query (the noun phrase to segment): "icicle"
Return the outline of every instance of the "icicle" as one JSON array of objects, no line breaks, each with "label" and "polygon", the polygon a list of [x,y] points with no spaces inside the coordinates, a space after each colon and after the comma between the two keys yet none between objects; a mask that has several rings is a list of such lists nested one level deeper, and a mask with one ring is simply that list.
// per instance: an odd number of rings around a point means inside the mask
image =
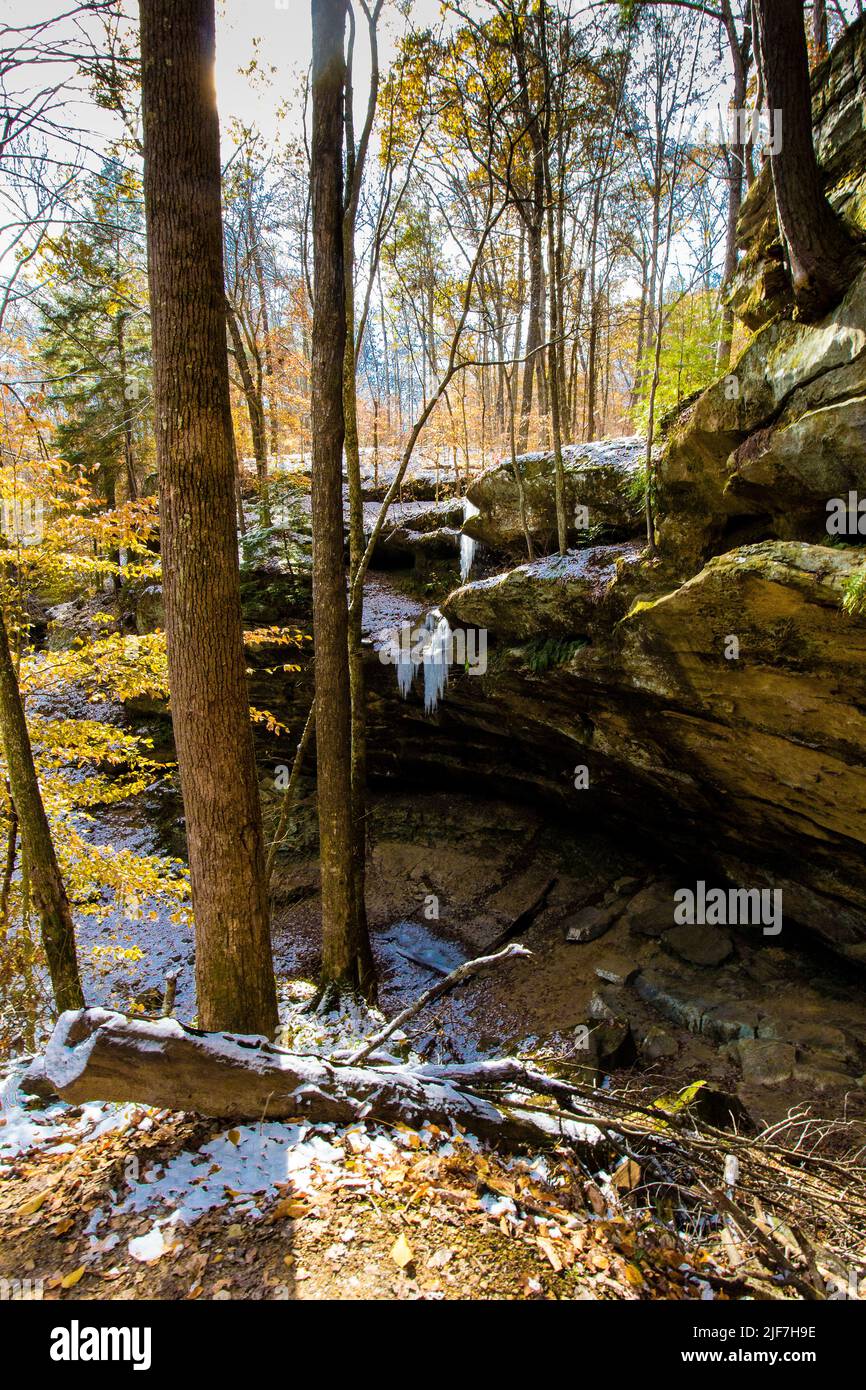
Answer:
[{"label": "icicle", "polygon": [[423,664],[424,682],[425,713],[430,714],[435,712],[447,686],[449,665],[451,638],[451,630],[449,622],[435,609],[427,617],[427,624],[430,635],[423,647],[421,655]]},{"label": "icicle", "polygon": [[[471,536],[461,533],[460,540],[460,567],[461,579],[464,584],[468,580],[474,560],[477,546],[476,542]],[[464,526],[466,521],[479,514],[479,509],[464,496],[463,501],[463,514]]]},{"label": "icicle", "polygon": [[398,688],[403,699],[407,698],[412,686],[414,675],[414,663],[411,657],[407,660],[398,660],[396,664],[397,678]]}]

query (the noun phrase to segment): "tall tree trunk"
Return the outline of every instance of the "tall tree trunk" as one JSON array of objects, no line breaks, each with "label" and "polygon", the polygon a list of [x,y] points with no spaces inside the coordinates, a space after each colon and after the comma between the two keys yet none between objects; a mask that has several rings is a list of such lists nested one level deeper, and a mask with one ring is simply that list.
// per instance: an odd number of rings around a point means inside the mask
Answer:
[{"label": "tall tree trunk", "polygon": [[733,309],[723,298],[732,282],[738,266],[737,227],[742,200],[743,186],[746,170],[746,134],[741,128],[741,113],[745,111],[752,42],[750,19],[745,19],[742,39],[738,34],[736,23],[729,0],[722,0],[721,11],[730,49],[734,79],[732,103],[735,114],[735,129],[726,151],[728,194],[725,258],[720,293],[722,303],[720,332],[716,360],[717,373],[725,372],[730,364],[734,326]]},{"label": "tall tree trunk", "polygon": [[345,429],[343,395],[346,342],[346,308],[343,233],[343,106],[346,71],[343,45],[348,0],[312,0],[313,63],[312,78],[312,186],[314,281],[312,384],[312,438],[313,598],[317,727],[318,808],[322,889],[323,985],[371,992],[374,986],[368,944],[359,938],[354,898],[354,850],[352,814],[351,717],[348,611],[343,536],[342,461]]},{"label": "tall tree trunk", "polygon": [[153,342],[155,415],[168,658],[173,722],[186,821],[196,939],[196,972],[199,1022],[203,1028],[270,1035],[277,1026],[277,1011],[264,868],[263,836],[247,693],[241,619],[226,331],[218,121],[214,87],[214,0],[141,0],[141,25],[145,200]]},{"label": "tall tree trunk", "polygon": [[781,112],[781,130],[772,129],[770,162],[781,234],[786,248],[798,315],[808,321],[820,318],[842,296],[863,263],[863,253],[828,202],[813,143],[810,82],[802,0],[755,0],[766,100],[775,126],[777,112]]},{"label": "tall tree trunk", "polygon": [[41,925],[42,940],[51,979],[55,1003],[59,1011],[83,1008],[83,995],[79,976],[72,918],[40,792],[25,715],[3,616],[0,611],[0,723],[11,798],[19,823],[23,851],[26,856],[30,887]]},{"label": "tall tree trunk", "polygon": [[263,527],[271,524],[268,484],[268,466],[264,410],[261,394],[257,390],[253,379],[236,312],[231,304],[227,303],[227,322],[234,356],[237,364],[248,414],[259,488],[259,500],[260,518]]},{"label": "tall tree trunk", "polygon": [[[362,643],[363,610],[360,605],[349,617],[348,639],[351,713],[351,770],[353,837],[354,930],[365,965],[365,973],[372,983],[374,977],[365,906],[367,741],[366,727],[365,680]],[[365,550],[364,520],[357,411],[356,366],[354,343],[355,306],[354,301],[354,223],[345,226],[346,332],[343,390],[345,425],[345,450],[350,509],[349,526],[350,577],[353,582]]]},{"label": "tall tree trunk", "polygon": [[276,401],[276,376],[273,344],[264,270],[259,239],[256,230],[251,206],[248,201],[247,212],[248,234],[259,300],[261,314],[266,376],[268,383],[270,450],[272,458],[277,461],[279,453],[279,422]]},{"label": "tall tree trunk", "polygon": [[[530,278],[530,295],[518,435],[518,454],[524,454],[528,446],[533,403],[533,388],[537,373],[543,368],[540,349],[542,343],[541,308],[544,291],[544,272],[542,252],[542,226],[531,221],[527,226],[527,241]],[[541,408],[541,393],[539,388],[539,408]]]},{"label": "tall tree trunk", "polygon": [[[349,570],[351,591],[364,553],[365,541],[357,403],[357,364],[355,287],[355,234],[358,208],[368,148],[378,101],[379,77],[377,26],[382,0],[378,0],[368,19],[371,59],[371,77],[366,117],[357,151],[355,143],[353,75],[354,29],[350,41],[344,95],[346,166],[343,231],[346,330],[343,379],[346,466],[349,502]],[[362,962],[362,973],[373,988],[374,971],[366,914],[366,813],[367,745],[365,681],[362,644],[363,610],[361,604],[349,611],[349,658],[351,713],[351,768],[353,835],[354,932]],[[364,320],[358,338],[363,338]]]},{"label": "tall tree trunk", "polygon": [[135,457],[132,414],[130,402],[126,394],[129,384],[127,380],[127,365],[125,341],[125,314],[119,313],[116,317],[118,358],[123,399],[124,460],[129,500],[135,500],[140,496],[135,469]]},{"label": "tall tree trunk", "polygon": [[812,39],[818,60],[827,55],[828,45],[828,25],[826,0],[813,0],[812,7]]},{"label": "tall tree trunk", "polygon": [[559,293],[556,269],[558,261],[555,230],[555,216],[551,170],[550,127],[552,114],[550,102],[551,94],[551,76],[548,58],[546,35],[547,16],[545,0],[541,0],[539,15],[540,40],[545,82],[545,116],[543,129],[542,158],[546,212],[549,279],[549,304],[550,336],[547,353],[549,384],[549,395],[555,475],[555,504],[557,523],[557,541],[560,554],[566,555],[568,542],[568,524],[565,499],[565,479],[562,448],[561,410],[561,376],[559,368],[559,355],[563,348],[560,342]]}]

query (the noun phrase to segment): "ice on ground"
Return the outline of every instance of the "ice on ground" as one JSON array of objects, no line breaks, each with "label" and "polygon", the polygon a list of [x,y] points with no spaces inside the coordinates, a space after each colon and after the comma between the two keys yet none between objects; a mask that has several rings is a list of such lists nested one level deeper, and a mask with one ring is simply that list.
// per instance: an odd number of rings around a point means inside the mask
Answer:
[{"label": "ice on ground", "polygon": [[72,1109],[60,1100],[43,1106],[34,1106],[31,1098],[22,1093],[19,1084],[25,1069],[17,1066],[0,1084],[0,1176],[19,1155],[50,1146],[53,1153],[72,1152],[80,1143],[92,1140],[107,1132],[126,1128],[141,1111],[141,1105],[94,1102]]}]

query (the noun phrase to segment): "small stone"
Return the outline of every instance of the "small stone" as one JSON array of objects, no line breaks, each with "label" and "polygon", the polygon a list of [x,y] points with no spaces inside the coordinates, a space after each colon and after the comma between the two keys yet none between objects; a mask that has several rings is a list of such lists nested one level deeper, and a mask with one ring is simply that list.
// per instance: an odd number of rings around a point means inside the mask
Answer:
[{"label": "small stone", "polygon": [[629,985],[640,972],[640,967],[634,964],[627,956],[611,954],[605,956],[601,962],[595,967],[595,973],[603,981],[617,985]]},{"label": "small stone", "polygon": [[673,928],[664,935],[664,946],[689,963],[705,967],[721,965],[732,954],[733,946],[731,939],[727,934],[712,926],[697,924],[684,924]]},{"label": "small stone", "polygon": [[591,998],[589,1006],[590,1017],[595,1020],[599,1020],[609,1023],[615,1022],[616,1014],[614,1009],[601,993],[595,992]]},{"label": "small stone", "polygon": [[729,1041],[752,1038],[759,1034],[759,1025],[761,1016],[758,1009],[745,1003],[731,1002],[714,1006],[707,1011],[703,1019],[701,1031],[708,1036],[723,1041]]},{"label": "small stone", "polygon": [[675,927],[674,914],[674,886],[666,882],[656,882],[643,889],[629,900],[622,921],[628,929],[641,935],[660,936]]},{"label": "small stone", "polygon": [[743,1039],[737,1045],[737,1052],[743,1072],[743,1078],[748,1083],[762,1085],[774,1085],[790,1080],[794,1073],[796,1050],[792,1044],[781,1043],[760,1039]]},{"label": "small stone", "polygon": [[672,1035],[658,1025],[652,1025],[647,1031],[639,1045],[639,1053],[642,1060],[651,1062],[668,1059],[677,1055],[679,1049],[676,1041]]},{"label": "small stone", "polygon": [[635,992],[646,1002],[656,1008],[672,1022],[693,1032],[701,1031],[703,1017],[714,1002],[692,995],[686,983],[669,977],[661,972],[651,969],[641,971],[634,981]]},{"label": "small stone", "polygon": [[615,1019],[610,1022],[603,1022],[595,1029],[594,1038],[597,1059],[600,1066],[607,1070],[619,1067],[632,1065],[636,1055],[634,1040],[628,1020]]},{"label": "small stone", "polygon": [[619,907],[610,906],[591,906],[565,919],[566,932],[565,937],[566,941],[573,944],[585,944],[599,938],[610,929],[620,912]]},{"label": "small stone", "polygon": [[842,1088],[850,1088],[855,1079],[849,1074],[830,1068],[825,1068],[808,1062],[796,1065],[793,1074],[796,1081],[807,1084],[820,1091],[824,1091]]}]

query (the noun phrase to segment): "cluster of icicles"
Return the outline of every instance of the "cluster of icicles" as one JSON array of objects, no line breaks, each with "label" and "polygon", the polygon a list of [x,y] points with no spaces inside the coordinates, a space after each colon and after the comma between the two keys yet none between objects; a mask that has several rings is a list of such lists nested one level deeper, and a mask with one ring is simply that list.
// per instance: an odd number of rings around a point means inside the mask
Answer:
[{"label": "cluster of icicles", "polygon": [[[476,553],[476,540],[462,532],[460,538],[460,563],[461,583],[467,583]],[[479,509],[470,502],[467,497],[463,497],[463,515],[464,523],[472,517],[479,515]]]},{"label": "cluster of icicles", "polygon": [[398,688],[403,698],[407,697],[412,687],[416,671],[420,668],[423,672],[424,699],[425,713],[431,714],[435,712],[447,686],[451,651],[451,626],[438,609],[433,609],[426,616],[424,624],[424,635],[412,644],[412,650],[396,662]]}]

